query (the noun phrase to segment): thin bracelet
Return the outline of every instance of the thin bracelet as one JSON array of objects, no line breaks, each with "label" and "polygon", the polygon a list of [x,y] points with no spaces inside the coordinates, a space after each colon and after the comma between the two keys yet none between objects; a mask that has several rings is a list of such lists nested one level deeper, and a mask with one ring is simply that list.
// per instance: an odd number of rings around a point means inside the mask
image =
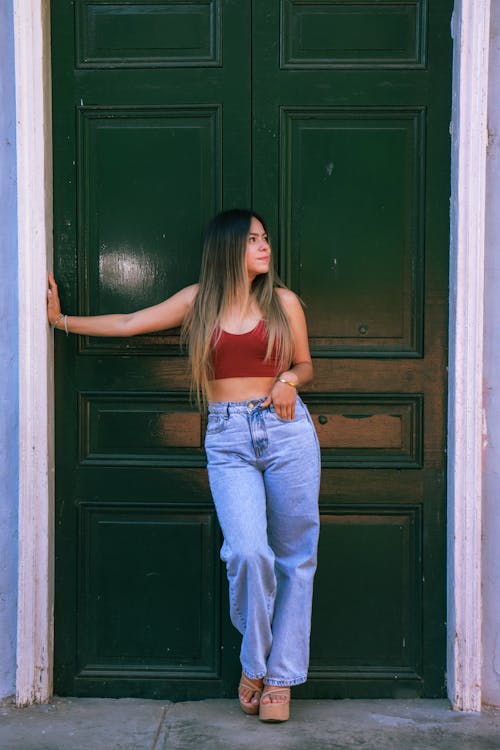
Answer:
[{"label": "thin bracelet", "polygon": [[296,389],[297,389],[298,385],[298,384],[284,378],[280,377],[279,379],[278,377],[278,382],[281,382],[286,384]]},{"label": "thin bracelet", "polygon": [[57,324],[61,319],[65,317],[63,313],[60,313],[51,325],[52,330],[53,332]]},{"label": "thin bracelet", "polygon": [[67,337],[69,335],[67,325],[67,316],[65,313],[64,318],[64,329]]}]

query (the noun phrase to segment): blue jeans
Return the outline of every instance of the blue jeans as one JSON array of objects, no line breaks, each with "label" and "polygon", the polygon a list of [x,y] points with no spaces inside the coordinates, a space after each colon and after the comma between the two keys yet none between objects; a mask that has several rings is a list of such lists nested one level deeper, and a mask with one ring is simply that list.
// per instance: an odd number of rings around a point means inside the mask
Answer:
[{"label": "blue jeans", "polygon": [[220,556],[226,564],[229,583],[231,621],[243,635],[240,658],[243,670],[250,678],[263,678],[268,685],[296,685],[307,681],[313,580],[316,567],[319,521],[318,500],[320,473],[319,443],[310,416],[301,399],[297,397],[295,419],[286,421],[278,417],[273,407],[261,408],[262,399],[239,402],[210,402],[205,442],[210,485],[224,540]]}]

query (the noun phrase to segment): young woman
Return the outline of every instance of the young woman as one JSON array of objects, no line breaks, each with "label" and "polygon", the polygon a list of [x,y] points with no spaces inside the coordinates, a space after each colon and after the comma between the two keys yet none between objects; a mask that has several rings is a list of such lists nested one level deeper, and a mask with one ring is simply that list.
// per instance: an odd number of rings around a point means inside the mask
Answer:
[{"label": "young woman", "polygon": [[181,326],[189,347],[193,386],[199,402],[208,405],[208,423],[205,441],[210,485],[224,540],[220,556],[226,563],[230,592],[231,620],[242,635],[239,701],[244,713],[258,714],[263,721],[283,721],[289,718],[290,687],[307,681],[312,591],[318,535],[319,447],[312,421],[296,390],[313,378],[305,318],[298,298],[275,278],[268,235],[263,220],[253,212],[236,209],[216,215],[206,230],[199,283],[186,287],[158,305],[132,313],[85,317],[63,315],[53,275],[49,274],[48,317],[52,325],[67,332],[96,336],[128,336]]}]

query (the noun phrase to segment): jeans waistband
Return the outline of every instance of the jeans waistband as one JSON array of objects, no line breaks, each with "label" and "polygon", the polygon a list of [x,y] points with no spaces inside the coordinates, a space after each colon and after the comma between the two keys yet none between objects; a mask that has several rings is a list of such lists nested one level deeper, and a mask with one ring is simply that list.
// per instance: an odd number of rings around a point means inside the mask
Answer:
[{"label": "jeans waistband", "polygon": [[208,402],[208,410],[209,414],[215,414],[227,416],[231,413],[249,413],[260,407],[261,404],[266,400],[267,396],[261,397],[238,402]]}]

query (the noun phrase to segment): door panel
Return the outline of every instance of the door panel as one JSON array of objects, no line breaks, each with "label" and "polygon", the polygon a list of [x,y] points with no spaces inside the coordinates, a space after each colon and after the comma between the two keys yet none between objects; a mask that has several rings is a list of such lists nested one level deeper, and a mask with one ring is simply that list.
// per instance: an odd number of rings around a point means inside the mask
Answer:
[{"label": "door panel", "polygon": [[[65,311],[77,314],[113,313],[153,305],[198,277],[201,232],[209,217],[221,208],[252,205],[268,219],[280,273],[306,304],[316,378],[304,393],[322,445],[321,532],[313,618],[310,679],[296,694],[308,697],[442,696],[444,688],[445,618],[444,430],[446,367],[450,75],[449,0],[370,1],[330,0],[227,0],[159,1],[52,0],[54,143],[55,268]],[[172,699],[233,696],[239,671],[239,638],[229,622],[225,573],[219,559],[220,535],[209,491],[203,448],[204,420],[189,400],[186,354],[180,350],[178,330],[126,339],[56,336],[56,693],[74,695],[162,697]]]},{"label": "door panel", "polygon": [[[418,666],[421,658],[418,628],[421,593],[418,552],[420,545],[419,533],[421,522],[419,507],[386,506],[362,507],[358,505],[347,505],[333,513],[325,511],[322,515],[322,542],[319,557],[319,570],[335,570],[334,577],[319,576],[315,597],[321,604],[321,610],[316,609],[314,616],[315,645],[311,662],[311,670],[315,676],[335,678],[342,674],[353,682],[357,680],[392,679],[395,673],[404,678],[418,678]],[[336,613],[331,619],[324,616],[327,611]]]},{"label": "door panel", "polygon": [[192,0],[188,3],[183,2],[153,3],[139,0],[135,2],[97,2],[93,0],[80,0],[75,18],[77,41],[77,68],[99,68],[178,67],[219,66],[221,61],[221,30],[222,0]]},{"label": "door panel", "polygon": [[[219,583],[214,564],[216,532],[214,514],[209,510],[162,504],[151,505],[146,502],[131,503],[81,502],[79,545],[81,549],[78,598],[81,627],[78,671],[80,679],[151,678],[151,670],[162,676],[218,678],[219,629],[215,627],[212,601],[220,601]],[[199,591],[199,596],[185,596],[186,591]],[[126,554],[116,554],[116,550],[124,550]],[[179,566],[182,555],[187,559]]]},{"label": "door panel", "polygon": [[402,4],[399,0],[389,0],[362,2],[331,0],[304,2],[300,0],[281,0],[281,14],[280,61],[282,69],[323,69],[345,67],[350,69],[362,67],[373,70],[379,68],[414,68],[424,66],[426,47],[426,0],[411,0]]},{"label": "door panel", "polygon": [[423,111],[373,108],[300,108],[282,107],[280,124],[283,146],[282,179],[287,188],[282,200],[283,245],[289,250],[291,284],[307,299],[311,343],[316,354],[342,352],[346,355],[372,354],[377,356],[416,355],[421,354],[422,330],[421,280],[423,259],[420,219],[422,213],[424,182],[420,155],[424,132]]},{"label": "door panel", "polygon": [[[222,186],[221,161],[221,107],[198,106],[191,109],[156,107],[113,108],[87,107],[79,108],[79,161],[82,166],[79,175],[80,214],[82,219],[79,242],[83,255],[80,283],[84,295],[82,302],[91,315],[103,311],[122,311],[133,299],[138,308],[160,301],[197,278],[201,255],[191,250],[197,246],[206,220],[217,208]],[[98,340],[91,346],[99,346]]]},{"label": "door panel", "polygon": [[308,697],[431,696],[444,695],[445,611],[444,437],[445,409],[449,165],[450,45],[448,30],[452,2],[363,2],[344,0],[283,0],[276,4],[254,1],[253,48],[262,51],[253,61],[253,107],[255,127],[253,147],[254,203],[263,215],[272,205],[272,233],[279,239],[281,276],[304,299],[316,374],[304,396],[318,431],[323,459],[321,498],[322,527],[313,611],[310,680],[296,692]]},{"label": "door panel", "polygon": [[[225,578],[218,556],[221,542],[205,469],[202,419],[190,400],[185,353],[180,351],[178,330],[127,339],[57,337],[57,389],[56,690],[59,694],[191,698],[230,694],[237,675],[237,638],[229,622]],[[251,121],[250,34],[240,35],[250,22],[250,5],[235,0],[192,2],[98,2],[54,0],[52,6],[53,46],[56,273],[65,310],[85,315],[132,310],[158,302],[198,278],[202,231],[209,218],[225,205],[250,205]]]}]

